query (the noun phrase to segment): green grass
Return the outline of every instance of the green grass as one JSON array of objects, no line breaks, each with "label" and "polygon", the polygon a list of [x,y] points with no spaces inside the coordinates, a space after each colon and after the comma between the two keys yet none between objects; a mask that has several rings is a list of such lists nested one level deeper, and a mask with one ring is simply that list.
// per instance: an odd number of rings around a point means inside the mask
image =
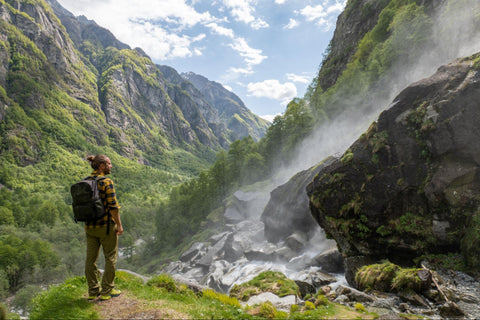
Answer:
[{"label": "green grass", "polygon": [[[273,305],[266,303],[259,306],[250,306],[242,307],[237,299],[208,289],[201,292],[194,292],[185,285],[177,283],[168,275],[159,275],[152,278],[146,283],[137,277],[125,272],[117,272],[115,283],[117,288],[122,290],[122,297],[127,300],[131,299],[139,302],[137,312],[147,312],[153,309],[164,312],[168,316],[174,315],[194,319],[323,319],[333,319],[337,318],[354,319],[374,319],[377,315],[331,302],[323,296],[318,299],[319,303],[311,304],[310,308],[292,308],[290,313],[276,310]],[[30,319],[102,319],[101,313],[108,302],[95,303],[86,301],[87,286],[85,277],[75,277],[67,280],[61,284],[52,286],[39,294],[34,298],[30,315]],[[274,274],[267,273],[261,276],[262,280],[269,278]]]},{"label": "green grass", "polygon": [[30,319],[34,320],[37,319],[41,320],[46,319],[100,319],[99,314],[93,309],[94,304],[88,302],[84,296],[87,290],[85,277],[76,277],[67,280],[61,285],[52,286],[48,290],[41,293],[33,300],[33,306],[30,315]]}]

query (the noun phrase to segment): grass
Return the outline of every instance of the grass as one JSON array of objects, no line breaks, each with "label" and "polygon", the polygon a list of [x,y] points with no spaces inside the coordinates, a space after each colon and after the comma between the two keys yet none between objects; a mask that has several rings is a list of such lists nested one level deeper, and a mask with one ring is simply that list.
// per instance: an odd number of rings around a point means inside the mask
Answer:
[{"label": "grass", "polygon": [[[119,298],[125,299],[125,304],[135,306],[135,314],[141,314],[151,312],[160,312],[167,318],[214,319],[374,319],[377,315],[353,308],[334,303],[322,296],[317,299],[322,303],[311,303],[310,308],[292,307],[290,313],[276,310],[274,306],[267,302],[257,306],[250,306],[242,307],[237,299],[208,289],[201,292],[194,292],[185,285],[174,282],[168,275],[160,275],[154,277],[146,283],[136,276],[123,272],[117,272],[116,287],[122,291],[122,296],[111,301],[119,303]],[[124,310],[118,309],[108,302],[87,302],[86,297],[87,287],[85,277],[75,277],[67,280],[62,284],[53,286],[37,295],[33,302],[29,318],[33,320],[40,319],[96,319],[113,318],[127,314]],[[265,274],[259,277],[263,280],[272,278],[274,274]],[[106,310],[114,313],[104,316]],[[278,279],[278,275],[274,276]]]}]

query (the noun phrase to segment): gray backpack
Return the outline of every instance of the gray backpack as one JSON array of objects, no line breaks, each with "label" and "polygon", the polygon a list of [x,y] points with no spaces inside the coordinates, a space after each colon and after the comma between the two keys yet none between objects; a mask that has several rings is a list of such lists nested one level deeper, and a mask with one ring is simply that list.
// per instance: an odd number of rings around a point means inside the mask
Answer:
[{"label": "gray backpack", "polygon": [[77,222],[92,222],[98,220],[107,214],[102,201],[99,195],[98,182],[106,178],[102,176],[94,178],[89,176],[74,184],[71,187],[72,204],[74,216],[74,220]]}]

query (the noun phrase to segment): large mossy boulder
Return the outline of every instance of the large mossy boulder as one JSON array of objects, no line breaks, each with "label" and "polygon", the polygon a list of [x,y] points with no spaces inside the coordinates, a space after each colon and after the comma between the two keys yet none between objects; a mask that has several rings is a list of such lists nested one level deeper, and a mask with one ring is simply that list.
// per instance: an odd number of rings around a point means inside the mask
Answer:
[{"label": "large mossy boulder", "polygon": [[427,254],[462,253],[466,264],[471,270],[479,270],[480,264],[480,53],[442,67],[431,77],[413,84],[400,93],[391,106],[380,115],[378,119],[341,157],[322,169],[311,184],[307,187],[312,215],[329,236],[335,239],[344,258],[347,282],[355,285],[354,274],[359,267],[385,259],[401,265],[413,265],[414,259]]}]

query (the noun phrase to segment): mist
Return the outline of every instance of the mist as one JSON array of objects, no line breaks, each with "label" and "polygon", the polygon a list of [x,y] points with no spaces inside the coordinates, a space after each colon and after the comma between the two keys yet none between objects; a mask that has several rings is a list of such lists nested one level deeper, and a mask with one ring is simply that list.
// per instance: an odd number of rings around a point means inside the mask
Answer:
[{"label": "mist", "polygon": [[[297,147],[294,152],[297,156],[290,166],[281,168],[276,173],[278,182],[284,181],[298,172],[310,168],[322,161],[329,156],[340,156],[378,117],[381,112],[389,108],[393,103],[393,99],[410,84],[432,75],[441,66],[449,63],[458,58],[469,56],[480,51],[480,29],[475,27],[480,19],[475,15],[480,15],[480,0],[449,0],[436,10],[436,14],[433,18],[433,36],[428,44],[422,48],[424,53],[415,63],[395,65],[391,72],[390,81],[384,82],[378,92],[369,92],[366,99],[359,99],[349,96],[344,97],[342,103],[347,111],[321,125]],[[403,36],[408,37],[408,28]]]}]

